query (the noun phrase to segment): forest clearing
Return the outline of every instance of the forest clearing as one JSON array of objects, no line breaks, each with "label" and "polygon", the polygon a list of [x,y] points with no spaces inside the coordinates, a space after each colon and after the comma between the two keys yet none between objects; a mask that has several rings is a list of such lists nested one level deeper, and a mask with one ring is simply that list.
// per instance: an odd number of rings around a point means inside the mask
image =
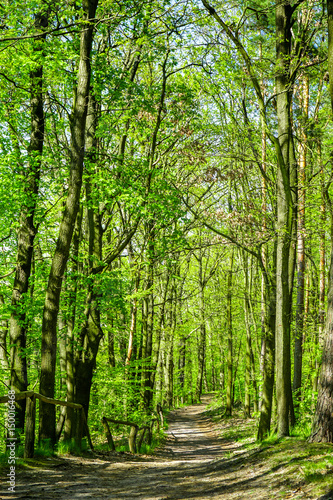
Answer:
[{"label": "forest clearing", "polygon": [[[95,470],[102,483],[109,480],[102,470],[126,472],[116,488],[131,488],[143,469],[152,477],[151,496],[157,499],[169,471],[182,491],[169,481],[165,495],[203,498],[208,495],[253,495],[310,498],[330,491],[333,426],[333,0],[106,0],[3,0],[0,4],[0,464],[6,473],[8,494],[22,494],[22,478],[35,473],[24,468],[24,463],[52,463],[59,478],[77,470],[78,481],[91,481],[79,475],[80,461]],[[204,394],[215,394],[207,415],[200,405]],[[36,467],[51,489],[51,475]]]}]

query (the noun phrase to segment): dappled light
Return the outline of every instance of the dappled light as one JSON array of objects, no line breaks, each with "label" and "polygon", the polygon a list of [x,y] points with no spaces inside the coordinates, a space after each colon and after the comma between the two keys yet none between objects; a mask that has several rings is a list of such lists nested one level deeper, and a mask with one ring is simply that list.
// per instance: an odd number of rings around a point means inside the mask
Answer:
[{"label": "dappled light", "polygon": [[1,0],[0,9],[0,472],[6,481],[1,498],[100,498],[156,500],[179,499],[328,499],[333,486],[333,47],[333,0],[235,0]]}]

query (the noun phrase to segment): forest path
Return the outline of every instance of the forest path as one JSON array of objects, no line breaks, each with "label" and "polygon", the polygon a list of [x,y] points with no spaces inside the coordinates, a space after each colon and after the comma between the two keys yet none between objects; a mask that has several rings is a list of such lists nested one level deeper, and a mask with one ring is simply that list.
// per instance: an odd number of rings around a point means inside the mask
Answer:
[{"label": "forest path", "polygon": [[[169,424],[168,435],[165,445],[152,456],[135,456],[128,454],[97,455],[93,458],[71,457],[51,459],[49,465],[44,461],[44,466],[26,470],[17,470],[16,485],[16,493],[12,494],[2,491],[0,498],[25,499],[37,499],[41,498],[49,500],[102,499],[180,500],[195,499],[199,500],[218,499],[242,499],[251,500],[281,498],[316,498],[308,495],[296,484],[284,487],[283,470],[278,467],[276,481],[272,480],[271,472],[237,443],[229,439],[222,439],[220,431],[205,414],[206,405],[210,400],[210,396],[203,396],[202,403],[175,410],[170,413],[168,419]],[[233,426],[238,423],[233,419]]]}]

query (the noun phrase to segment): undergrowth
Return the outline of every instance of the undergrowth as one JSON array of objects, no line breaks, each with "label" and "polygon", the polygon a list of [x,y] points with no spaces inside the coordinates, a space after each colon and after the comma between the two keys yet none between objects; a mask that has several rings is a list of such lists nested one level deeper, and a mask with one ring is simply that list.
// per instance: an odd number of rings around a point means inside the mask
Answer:
[{"label": "undergrowth", "polygon": [[309,438],[311,434],[311,421],[302,421],[292,428],[289,437],[279,437],[274,430],[261,442],[256,441],[257,426],[258,418],[245,418],[241,409],[234,411],[233,417],[224,418],[224,407],[220,400],[216,400],[209,407],[206,413],[220,428],[222,440],[237,442],[240,446],[226,457],[227,461],[236,455],[240,457],[244,456],[244,461],[247,465],[265,469],[268,476],[274,481],[306,488],[313,495],[319,496],[333,491],[333,444],[327,443],[310,443]]}]

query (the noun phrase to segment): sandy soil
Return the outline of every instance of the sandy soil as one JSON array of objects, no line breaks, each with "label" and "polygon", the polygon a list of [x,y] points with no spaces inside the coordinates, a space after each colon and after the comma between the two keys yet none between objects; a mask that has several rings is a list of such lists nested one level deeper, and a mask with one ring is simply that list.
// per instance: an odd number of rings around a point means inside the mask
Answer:
[{"label": "sandy soil", "polygon": [[221,431],[205,416],[205,404],[209,402],[209,397],[205,396],[201,405],[194,405],[170,412],[168,437],[164,447],[156,452],[154,456],[135,456],[128,454],[96,454],[91,458],[69,457],[45,460],[45,466],[17,471],[15,495],[2,490],[0,499],[45,499],[49,500],[100,499],[182,500],[193,499],[199,500],[220,499],[268,500],[277,498],[315,499],[295,474],[295,479],[284,479],[284,464],[279,464],[274,470],[261,461],[259,452],[246,452],[235,442],[221,438]]}]

